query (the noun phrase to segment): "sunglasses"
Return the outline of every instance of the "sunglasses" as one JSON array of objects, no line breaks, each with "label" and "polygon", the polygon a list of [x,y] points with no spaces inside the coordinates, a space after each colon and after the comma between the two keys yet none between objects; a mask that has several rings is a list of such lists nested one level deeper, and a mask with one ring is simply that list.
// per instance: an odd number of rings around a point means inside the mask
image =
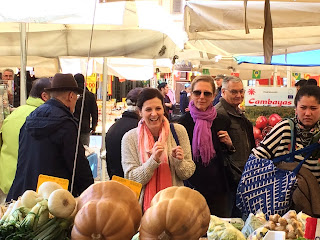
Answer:
[{"label": "sunglasses", "polygon": [[192,93],[196,96],[199,97],[201,94],[202,92],[205,97],[210,97],[214,94],[212,92],[204,91],[203,92],[198,90],[194,90]]}]

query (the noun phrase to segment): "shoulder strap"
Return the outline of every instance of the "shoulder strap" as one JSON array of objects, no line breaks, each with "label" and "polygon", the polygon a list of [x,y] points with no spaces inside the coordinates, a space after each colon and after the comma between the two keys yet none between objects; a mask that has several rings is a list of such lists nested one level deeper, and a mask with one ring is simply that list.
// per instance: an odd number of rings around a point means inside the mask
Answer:
[{"label": "shoulder strap", "polygon": [[170,128],[173,136],[175,140],[177,146],[179,146],[180,145],[178,137],[174,127],[174,124],[172,123],[170,123]]},{"label": "shoulder strap", "polygon": [[[289,118],[287,119],[290,125],[291,133],[291,144],[290,153],[294,152],[295,151],[296,141],[296,131],[295,124],[292,119]],[[286,159],[286,161],[291,162],[295,161],[294,160],[294,155],[292,155]]]},{"label": "shoulder strap", "polygon": [[291,147],[290,152],[293,152],[295,150],[296,140],[296,133],[295,124],[292,119],[288,118],[288,121],[290,125],[291,133]]}]

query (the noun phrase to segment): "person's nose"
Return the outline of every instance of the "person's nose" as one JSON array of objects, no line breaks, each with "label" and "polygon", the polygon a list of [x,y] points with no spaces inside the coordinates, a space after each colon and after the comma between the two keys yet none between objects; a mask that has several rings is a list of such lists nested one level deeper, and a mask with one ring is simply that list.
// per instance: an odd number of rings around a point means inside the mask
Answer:
[{"label": "person's nose", "polygon": [[311,109],[307,108],[305,112],[305,115],[309,115],[307,116],[311,115]]},{"label": "person's nose", "polygon": [[151,111],[151,115],[154,116],[157,114],[155,109]]},{"label": "person's nose", "polygon": [[205,96],[204,97],[204,92],[201,92],[200,97],[200,98],[204,98]]}]

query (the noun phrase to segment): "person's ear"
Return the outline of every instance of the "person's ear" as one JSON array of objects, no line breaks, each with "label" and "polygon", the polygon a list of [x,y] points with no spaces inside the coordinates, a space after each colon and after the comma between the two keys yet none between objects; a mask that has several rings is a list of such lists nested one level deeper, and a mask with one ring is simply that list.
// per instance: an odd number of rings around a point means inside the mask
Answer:
[{"label": "person's ear", "polygon": [[70,101],[75,97],[77,97],[73,95],[75,94],[71,91],[70,91],[67,96],[68,96],[68,101]]},{"label": "person's ear", "polygon": [[50,98],[50,94],[46,92],[42,92],[41,95],[41,99],[45,102],[49,100]]},{"label": "person's ear", "polygon": [[226,96],[225,95],[225,89],[223,88],[222,87],[221,92],[222,97]]}]

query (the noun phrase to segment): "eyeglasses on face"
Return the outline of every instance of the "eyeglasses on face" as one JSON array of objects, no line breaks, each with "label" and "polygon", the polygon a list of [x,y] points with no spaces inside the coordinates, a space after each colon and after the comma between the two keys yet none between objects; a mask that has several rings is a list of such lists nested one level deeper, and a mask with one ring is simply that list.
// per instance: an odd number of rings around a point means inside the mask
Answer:
[{"label": "eyeglasses on face", "polygon": [[224,90],[228,91],[233,95],[237,95],[239,93],[241,95],[243,95],[245,92],[245,90],[241,89],[243,90],[233,90],[235,89],[231,90],[226,89]]},{"label": "eyeglasses on face", "polygon": [[212,92],[204,91],[203,92],[199,90],[194,90],[192,93],[196,96],[198,97],[203,93],[204,96],[206,97],[210,97],[214,94]]}]

